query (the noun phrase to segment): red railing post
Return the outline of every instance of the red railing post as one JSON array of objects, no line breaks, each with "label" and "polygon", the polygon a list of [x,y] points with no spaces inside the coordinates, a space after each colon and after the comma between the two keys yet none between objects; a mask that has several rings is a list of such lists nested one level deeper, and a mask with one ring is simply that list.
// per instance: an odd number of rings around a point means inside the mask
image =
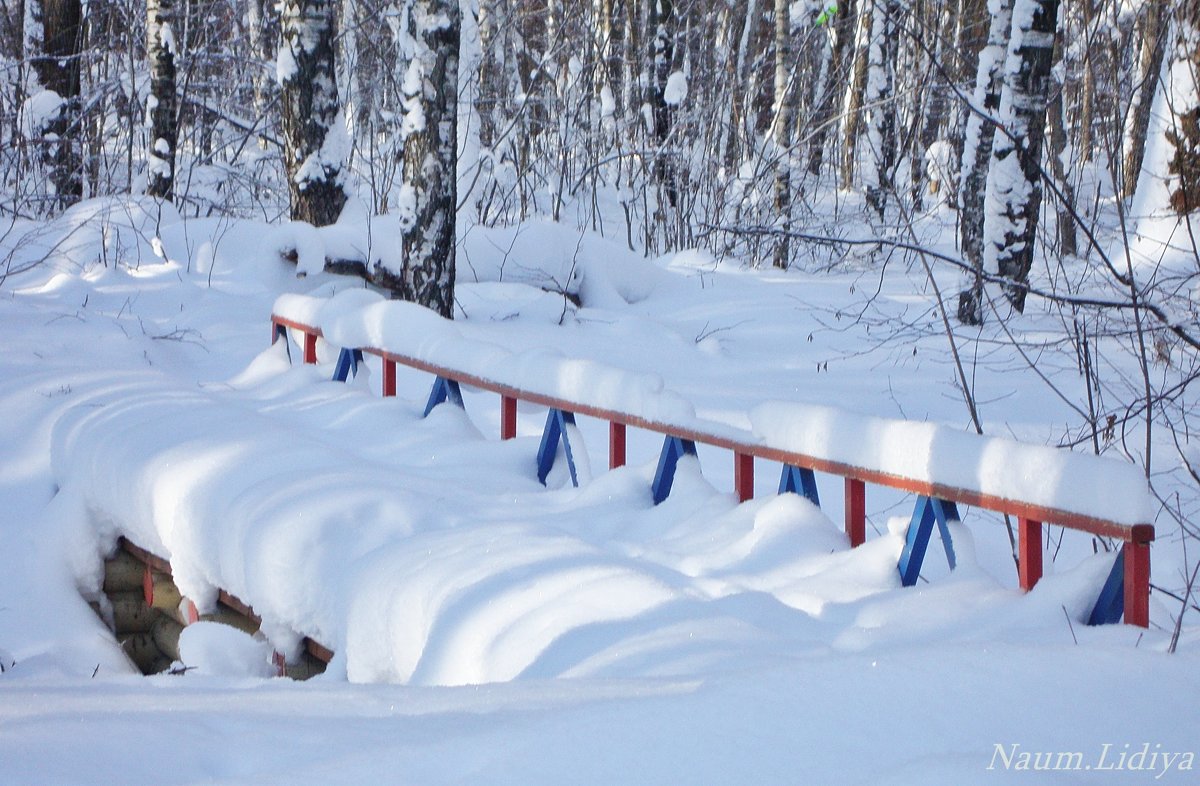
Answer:
[{"label": "red railing post", "polygon": [[1018,517],[1018,567],[1020,588],[1025,591],[1031,590],[1041,578],[1043,573],[1042,522],[1022,517]]},{"label": "red railing post", "polygon": [[304,364],[317,364],[317,336],[313,333],[305,333],[304,350]]},{"label": "red railing post", "polygon": [[392,397],[396,395],[396,362],[387,358],[383,358],[382,391],[382,396],[387,397]]},{"label": "red railing post", "polygon": [[1126,542],[1123,547],[1124,553],[1124,620],[1126,624],[1148,627],[1149,621],[1150,571],[1150,551],[1148,543]]},{"label": "red railing post", "polygon": [[513,397],[502,395],[501,400],[501,413],[500,436],[502,440],[507,440],[515,438],[516,434],[517,416],[517,399]]},{"label": "red railing post", "polygon": [[627,456],[626,451],[626,424],[611,421],[609,431],[609,466],[611,470],[625,465]]},{"label": "red railing post", "polygon": [[753,498],[754,494],[754,456],[735,451],[734,456],[734,486],[739,502],[744,502]]},{"label": "red railing post", "polygon": [[866,520],[865,503],[865,485],[863,481],[852,478],[845,478],[845,530],[852,548],[861,545],[865,542],[865,524]]}]

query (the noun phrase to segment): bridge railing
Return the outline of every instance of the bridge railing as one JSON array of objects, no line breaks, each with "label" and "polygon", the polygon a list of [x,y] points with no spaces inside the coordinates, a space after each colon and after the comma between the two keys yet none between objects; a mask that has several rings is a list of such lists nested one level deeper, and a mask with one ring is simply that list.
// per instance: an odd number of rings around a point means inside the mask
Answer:
[{"label": "bridge railing", "polygon": [[[585,361],[553,360],[542,362],[522,385],[520,375],[531,366],[502,348],[468,341],[452,329],[453,323],[411,304],[382,301],[358,291],[338,308],[327,308],[328,301],[289,295],[278,299],[272,315],[272,343],[294,330],[306,364],[317,364],[318,339],[339,349],[333,379],[346,381],[366,354],[382,361],[382,396],[395,396],[397,365],[425,371],[435,378],[424,414],[446,401],[462,406],[461,385],[500,395],[500,439],[515,438],[518,401],[546,407],[548,411],[536,465],[543,484],[561,450],[577,483],[569,429],[578,414],[608,422],[610,469],[627,462],[627,430],[632,427],[664,436],[652,490],[655,505],[669,496],[678,462],[702,444],[732,451],[733,487],[740,502],[753,498],[755,458],[783,464],[778,492],[798,492],[819,506],[816,471],[843,478],[845,531],[852,547],[866,541],[866,484],[915,493],[917,500],[898,568],[903,585],[916,584],[933,530],[937,526],[951,569],[955,562],[948,522],[959,520],[958,504],[970,505],[1016,518],[1019,587],[1030,591],[1043,575],[1043,526],[1055,525],[1120,542],[1114,565],[1088,620],[1092,624],[1124,621],[1144,628],[1149,624],[1150,544],[1155,538],[1145,480],[1131,464],[1001,439],[978,437],[931,424],[858,417],[826,408],[770,403],[751,412],[752,431],[697,417],[687,404],[652,379]],[[601,381],[599,396],[588,395],[588,371]],[[634,397],[612,392],[625,385],[640,389]]]}]

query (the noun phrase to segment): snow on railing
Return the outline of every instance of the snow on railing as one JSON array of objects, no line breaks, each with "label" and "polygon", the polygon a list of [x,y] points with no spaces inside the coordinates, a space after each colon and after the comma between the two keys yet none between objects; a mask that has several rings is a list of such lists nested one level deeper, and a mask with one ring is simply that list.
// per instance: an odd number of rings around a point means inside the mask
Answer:
[{"label": "snow on railing", "polygon": [[1146,627],[1149,619],[1149,546],[1155,536],[1146,481],[1133,465],[1104,458],[966,433],[929,423],[864,417],[826,407],[771,401],[749,412],[752,431],[697,417],[691,402],[665,388],[662,378],[544,351],[513,353],[503,347],[463,336],[453,323],[418,305],[384,299],[366,290],[349,290],[327,299],[285,294],[276,301],[271,319],[273,343],[290,329],[301,333],[304,363],[316,364],[318,338],[340,350],[333,378],[345,382],[365,353],[382,359],[382,395],[395,396],[397,363],[430,373],[436,378],[424,413],[447,400],[462,405],[461,384],[501,395],[501,439],[515,438],[518,400],[544,406],[549,410],[537,458],[538,479],[544,483],[561,445],[573,482],[577,482],[570,433],[577,414],[609,421],[609,467],[626,464],[626,432],[632,426],[665,436],[652,489],[655,505],[668,497],[679,459],[696,453],[697,442],[734,452],[734,487],[741,502],[752,498],[755,457],[784,464],[778,491],[800,493],[819,506],[815,471],[841,476],[845,484],[845,529],[852,547],[865,542],[865,484],[870,483],[918,495],[898,568],[904,585],[915,585],[935,524],[939,529],[950,566],[955,562],[947,522],[958,520],[957,503],[969,504],[1017,518],[1019,581],[1029,591],[1042,576],[1042,526],[1052,524],[1123,542],[1089,621],[1093,624],[1119,621]]}]

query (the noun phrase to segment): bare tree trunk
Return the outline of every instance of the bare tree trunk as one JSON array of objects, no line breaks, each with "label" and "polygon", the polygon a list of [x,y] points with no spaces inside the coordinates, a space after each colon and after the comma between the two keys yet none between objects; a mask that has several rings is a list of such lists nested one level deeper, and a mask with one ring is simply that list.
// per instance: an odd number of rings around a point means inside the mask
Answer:
[{"label": "bare tree trunk", "polygon": [[174,28],[175,12],[174,0],[147,0],[147,52],[151,81],[148,105],[150,124],[150,148],[148,152],[148,179],[147,192],[150,196],[162,198],[169,201],[173,199],[178,122],[176,90],[176,61],[177,41]]},{"label": "bare tree trunk", "polygon": [[930,149],[942,136],[948,111],[949,87],[936,64],[946,62],[944,42],[949,39],[949,31],[943,31],[945,13],[937,3],[926,6],[923,2],[920,7],[924,21],[919,23],[925,29],[936,31],[936,41],[930,44],[933,51],[932,59],[925,71],[928,75],[925,88],[925,99],[920,118],[920,129],[915,139],[916,145],[912,152],[911,183],[913,204],[915,209],[921,208],[929,179],[927,163]]},{"label": "bare tree trunk", "polygon": [[860,117],[865,89],[869,51],[871,46],[869,34],[871,15],[864,8],[860,13],[855,25],[856,51],[852,76],[847,87],[844,113],[843,142],[840,175],[841,188],[848,189],[853,186],[856,163],[856,148],[861,122]]},{"label": "bare tree trunk", "polygon": [[[745,127],[745,117],[749,109],[747,69],[748,52],[757,10],[757,0],[746,0],[741,12],[735,15],[735,10],[730,10],[731,42],[735,36],[738,42],[736,53],[727,59],[728,67],[727,79],[730,86],[730,95],[728,121],[723,128],[718,152],[720,160],[728,170],[736,169],[741,145],[739,131]],[[736,17],[741,24],[732,22]],[[733,30],[737,30],[737,36],[732,35]]]},{"label": "bare tree trunk", "polygon": [[285,167],[287,171],[292,219],[305,221],[316,226],[330,225],[336,221],[346,200],[342,182],[342,165],[349,146],[345,130],[339,119],[339,103],[333,43],[335,30],[336,4],[334,0],[286,0],[281,11],[281,39],[278,52],[278,72],[281,90],[281,122],[285,143]]},{"label": "bare tree trunk", "polygon": [[83,38],[82,6],[80,0],[44,0],[40,3],[42,37],[39,56],[34,58],[33,64],[43,88],[57,94],[61,100],[58,111],[48,119],[40,130],[43,137],[44,159],[50,169],[50,182],[54,189],[57,204],[63,208],[80,200],[83,194],[81,143],[83,135],[80,98],[81,84],[81,58]]},{"label": "bare tree trunk", "polygon": [[996,141],[989,170],[987,203],[985,213],[985,266],[994,257],[997,273],[1011,282],[1005,286],[1005,294],[1018,312],[1023,311],[1026,295],[1026,284],[1032,265],[1041,198],[1041,157],[1056,35],[1058,0],[1019,0],[1013,14],[1014,21],[999,118],[1009,131]]},{"label": "bare tree trunk", "polygon": [[[983,117],[977,111],[969,113],[965,128],[959,184],[959,211],[958,222],[960,245],[963,255],[975,272],[971,286],[959,295],[957,318],[964,324],[977,325],[983,322],[983,237],[985,201],[988,172],[996,129],[992,120]],[[993,118],[999,110],[1006,48],[1011,29],[1012,0],[999,0],[993,4],[987,43],[981,51],[972,101],[976,109]]]},{"label": "bare tree trunk", "polygon": [[824,160],[825,146],[829,130],[835,123],[834,113],[837,99],[845,82],[848,54],[852,52],[855,24],[858,17],[856,0],[849,0],[838,5],[838,9],[830,25],[833,35],[827,76],[819,90],[816,108],[813,114],[813,127],[808,144],[807,171],[814,176],[819,177]]},{"label": "bare tree trunk", "polygon": [[[1091,162],[1093,155],[1093,131],[1096,97],[1095,78],[1096,60],[1091,47],[1083,47],[1083,68],[1082,97],[1078,111],[1079,140],[1078,138],[1079,160],[1083,162]],[[1089,36],[1093,35],[1094,0],[1081,0],[1080,5],[1082,16],[1084,35]]]},{"label": "bare tree trunk", "polygon": [[1126,131],[1123,166],[1123,189],[1125,198],[1131,197],[1136,189],[1142,166],[1154,97],[1162,68],[1168,35],[1167,3],[1151,2],[1144,7],[1139,67]]},{"label": "bare tree trunk", "polygon": [[457,115],[460,26],[459,0],[411,0],[407,8],[409,43],[413,49],[405,84],[404,192],[402,209],[404,265],[399,293],[403,298],[431,308],[447,318],[453,318],[457,191]]},{"label": "bare tree trunk", "polygon": [[864,98],[868,114],[867,138],[874,165],[864,176],[866,203],[883,219],[888,196],[892,192],[897,153],[897,125],[895,101],[895,70],[897,50],[897,16],[900,8],[897,0],[875,0],[872,7],[866,90]]},{"label": "bare tree trunk", "polygon": [[1063,98],[1061,84],[1056,84],[1053,97],[1048,107],[1048,119],[1050,126],[1050,141],[1051,147],[1050,164],[1051,172],[1058,185],[1062,200],[1057,206],[1057,217],[1058,250],[1061,256],[1074,256],[1077,252],[1077,241],[1075,221],[1071,209],[1075,199],[1073,186],[1068,178],[1062,157],[1067,152],[1067,135],[1064,123]]},{"label": "bare tree trunk", "polygon": [[666,147],[670,137],[674,108],[666,99],[666,88],[674,55],[676,24],[673,0],[654,0],[654,10],[653,14],[654,34],[651,45],[651,68],[650,101],[654,124],[653,132],[657,148],[655,163],[656,178],[664,188],[670,206],[675,207],[678,202],[678,193],[670,154]]},{"label": "bare tree trunk", "polygon": [[[277,86],[274,79],[270,78],[268,68],[272,71],[276,58],[276,38],[272,33],[279,24],[279,16],[274,3],[270,0],[247,0],[247,20],[249,31],[250,51],[256,62],[252,64],[253,104],[256,120],[261,130],[266,133],[268,124],[265,117],[269,105],[273,97]],[[265,135],[259,135],[259,146],[265,148],[267,144]]]},{"label": "bare tree trunk", "polygon": [[[775,0],[774,7],[775,39],[775,59],[774,82],[775,115],[772,127],[772,139],[774,143],[775,172],[774,187],[774,206],[776,214],[782,219],[784,230],[790,229],[791,197],[791,149],[795,131],[796,97],[792,82],[793,51],[791,46],[789,0]],[[776,268],[786,269],[789,263],[790,247],[786,233],[776,240],[773,255],[773,263]]]}]

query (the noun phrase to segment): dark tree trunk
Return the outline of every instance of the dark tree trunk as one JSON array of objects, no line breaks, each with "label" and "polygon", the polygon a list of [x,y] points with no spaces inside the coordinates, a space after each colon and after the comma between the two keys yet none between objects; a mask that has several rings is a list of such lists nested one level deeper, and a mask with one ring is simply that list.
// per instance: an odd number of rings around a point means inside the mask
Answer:
[{"label": "dark tree trunk", "polygon": [[1051,154],[1049,158],[1051,172],[1062,196],[1057,208],[1058,252],[1063,256],[1074,256],[1078,251],[1075,220],[1071,209],[1075,200],[1075,193],[1062,159],[1067,150],[1067,134],[1064,117],[1062,85],[1056,83],[1053,97],[1048,106],[1048,120],[1050,124],[1050,134]]},{"label": "dark tree trunk", "polygon": [[1137,187],[1143,160],[1151,112],[1165,54],[1168,31],[1167,3],[1151,2],[1146,5],[1142,28],[1142,41],[1140,53],[1140,66],[1137,76],[1139,81],[1135,88],[1127,134],[1123,167],[1123,189],[1125,198],[1132,196]]},{"label": "dark tree trunk", "polygon": [[1005,294],[1017,312],[1023,311],[1027,292],[1026,286],[1032,265],[1041,198],[1041,158],[1047,108],[1052,81],[1051,71],[1056,34],[1058,0],[1020,0],[1031,5],[1032,14],[1017,16],[1015,12],[1007,80],[1001,102],[1000,116],[1008,131],[995,141],[988,179],[988,207],[985,219],[985,233],[990,247],[984,251],[994,255],[997,273],[1011,282],[1005,285]]},{"label": "dark tree trunk", "polygon": [[[775,38],[775,60],[774,83],[775,115],[772,128],[772,134],[776,167],[774,183],[774,207],[776,214],[783,222],[783,229],[790,230],[791,200],[791,148],[794,136],[796,119],[796,91],[792,84],[793,51],[791,46],[789,0],[775,0],[774,6]],[[773,254],[773,263],[776,268],[786,269],[789,263],[790,245],[785,233],[776,239]]]},{"label": "dark tree trunk", "polygon": [[340,126],[338,92],[333,44],[334,39],[336,3],[332,0],[286,0],[281,11],[281,37],[278,54],[280,82],[281,123],[285,144],[285,166],[287,171],[292,219],[322,226],[335,223],[347,199],[341,181],[341,170],[348,147],[345,129]]},{"label": "dark tree trunk", "polygon": [[274,79],[269,76],[275,72],[276,49],[277,41],[274,31],[280,23],[277,5],[271,0],[247,0],[247,22],[251,55],[259,62],[253,63],[254,74],[252,78],[254,95],[253,104],[259,129],[263,132],[259,138],[259,147],[266,147],[267,137],[271,125],[265,116],[277,89]]},{"label": "dark tree trunk", "polygon": [[666,149],[670,135],[674,109],[666,100],[666,85],[671,72],[676,33],[673,0],[654,0],[652,19],[654,33],[651,44],[651,70],[650,101],[654,122],[654,138],[658,148],[655,161],[655,171],[658,182],[664,187],[669,204],[673,207],[677,206],[678,196],[670,153]]},{"label": "dark tree trunk", "polygon": [[857,0],[848,0],[840,5],[831,23],[833,34],[828,75],[819,89],[819,96],[813,118],[813,126],[808,145],[807,171],[814,176],[819,176],[824,159],[825,145],[829,130],[835,123],[836,100],[843,95],[849,55],[852,51],[855,25],[857,18]]},{"label": "dark tree trunk", "polygon": [[46,121],[42,128],[44,155],[59,206],[65,207],[80,200],[83,193],[82,166],[80,154],[82,135],[80,91],[81,87],[81,55],[83,36],[81,0],[41,0],[42,39],[40,55],[34,58],[33,64],[43,88],[57,93],[62,102],[57,113]]},{"label": "dark tree trunk", "polygon": [[897,50],[897,16],[899,9],[897,0],[875,0],[872,8],[866,90],[864,98],[868,114],[867,139],[874,165],[864,177],[866,203],[880,218],[884,217],[888,195],[892,193],[897,154],[897,124],[895,100],[895,70]]},{"label": "dark tree trunk", "polygon": [[403,238],[404,263],[399,296],[428,307],[451,319],[453,315],[454,295],[456,222],[457,116],[460,27],[459,0],[411,0],[408,31],[415,49],[405,81],[404,160],[405,196]]},{"label": "dark tree trunk", "polygon": [[175,58],[177,43],[174,33],[175,8],[173,0],[147,0],[147,53],[151,79],[149,105],[150,133],[150,148],[148,152],[148,175],[147,194],[169,200],[173,199],[176,150],[178,132],[176,88],[176,65]]}]

